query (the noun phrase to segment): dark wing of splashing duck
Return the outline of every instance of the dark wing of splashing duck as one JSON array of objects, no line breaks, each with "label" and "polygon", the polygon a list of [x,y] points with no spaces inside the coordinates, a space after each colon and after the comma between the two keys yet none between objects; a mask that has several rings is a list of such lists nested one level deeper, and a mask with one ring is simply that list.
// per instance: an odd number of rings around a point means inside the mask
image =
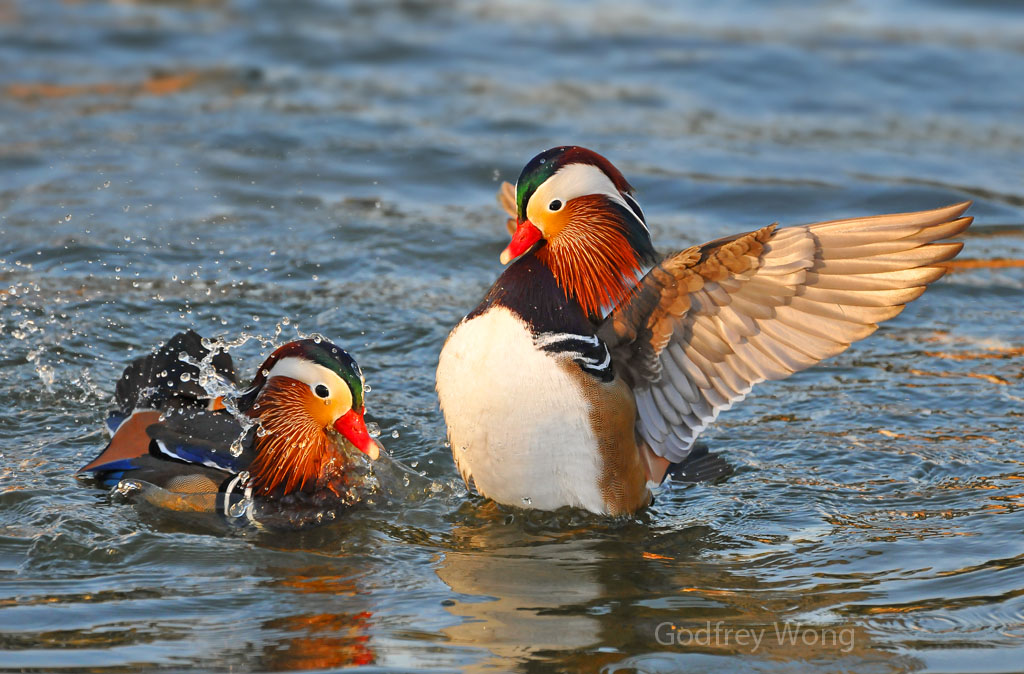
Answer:
[{"label": "dark wing of splashing duck", "polygon": [[200,383],[201,378],[217,377],[225,384],[238,385],[230,355],[211,351],[192,330],[177,334],[157,350],[130,363],[115,390],[116,407],[106,421],[112,437],[104,451],[78,471],[92,473],[103,485],[138,492],[145,503],[176,512],[219,514],[229,521],[297,529],[332,519],[340,512],[363,501],[376,488],[369,462],[379,457],[380,447],[366,430],[363,377],[357,364],[346,351],[323,339],[296,340],[279,348],[268,357],[249,386],[232,396],[213,396]]}]

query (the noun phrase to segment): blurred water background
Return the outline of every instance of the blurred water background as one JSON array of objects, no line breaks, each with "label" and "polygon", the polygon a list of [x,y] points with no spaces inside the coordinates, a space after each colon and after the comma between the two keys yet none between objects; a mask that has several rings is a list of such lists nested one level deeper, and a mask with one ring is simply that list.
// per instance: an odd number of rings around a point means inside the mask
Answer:
[{"label": "blurred water background", "polygon": [[[298,670],[639,672],[706,671],[1010,672],[1024,670],[1024,320],[1024,5],[1009,1],[797,2],[543,2],[256,0],[0,0],[0,671]],[[704,436],[739,467],[725,483],[668,491],[648,512],[627,521],[504,510],[461,493],[432,387],[442,339],[495,279],[507,234],[493,195],[535,152],[567,142],[583,144],[608,155],[637,187],[658,245],[668,251],[755,227],[933,207],[972,198],[975,220],[958,267],[877,334],[821,367],[760,388]],[[210,335],[252,334],[279,341],[316,330],[352,350],[373,386],[367,404],[391,455],[424,473],[434,492],[365,511],[311,532],[282,535],[218,530],[145,512],[72,474],[106,442],[100,425],[122,366],[186,325]],[[253,339],[233,354],[249,374],[268,350]],[[766,634],[758,646],[712,633],[719,626]]]}]

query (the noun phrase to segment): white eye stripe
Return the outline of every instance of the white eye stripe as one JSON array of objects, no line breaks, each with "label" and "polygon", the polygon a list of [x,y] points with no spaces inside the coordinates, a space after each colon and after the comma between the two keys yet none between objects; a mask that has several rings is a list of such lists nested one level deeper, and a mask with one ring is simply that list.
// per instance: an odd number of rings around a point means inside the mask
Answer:
[{"label": "white eye stripe", "polygon": [[609,177],[596,166],[588,164],[570,164],[560,169],[537,188],[527,204],[527,218],[536,225],[540,209],[551,212],[550,205],[555,201],[560,201],[563,205],[572,199],[584,196],[600,194],[621,205],[647,230],[645,221],[630,204],[625,200]]},{"label": "white eye stripe", "polygon": [[300,381],[308,385],[316,396],[316,389],[317,385],[325,385],[329,390],[330,397],[335,397],[342,391],[348,390],[348,386],[343,379],[327,368],[304,359],[293,357],[287,357],[278,361],[267,376],[268,380],[274,377],[286,377]]},{"label": "white eye stripe", "polygon": [[538,188],[534,194],[534,198],[541,196],[540,203],[546,204],[553,200],[558,199],[564,202],[582,196],[594,194],[604,194],[621,199],[618,191],[609,177],[596,166],[588,164],[570,164],[561,168]]}]

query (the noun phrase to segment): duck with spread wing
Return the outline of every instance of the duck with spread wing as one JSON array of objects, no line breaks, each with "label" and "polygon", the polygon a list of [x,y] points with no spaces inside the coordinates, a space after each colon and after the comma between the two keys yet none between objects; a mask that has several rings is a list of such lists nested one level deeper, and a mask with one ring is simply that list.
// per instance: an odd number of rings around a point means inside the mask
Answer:
[{"label": "duck with spread wing", "polygon": [[789,227],[768,226],[660,257],[654,250],[645,217],[626,178],[607,159],[583,147],[571,146],[547,149],[525,165],[514,190],[515,233],[500,259],[508,265],[479,305],[452,330],[440,354],[436,386],[455,462],[465,481],[484,496],[506,505],[549,510],[568,505],[612,516],[632,513],[651,502],[650,487],[660,483],[671,466],[687,459],[700,432],[762,381],[781,379],[839,353],[895,315],[945,273],[942,263],[956,256],[963,244],[947,241],[969,227],[968,202],[929,211],[876,216]]}]

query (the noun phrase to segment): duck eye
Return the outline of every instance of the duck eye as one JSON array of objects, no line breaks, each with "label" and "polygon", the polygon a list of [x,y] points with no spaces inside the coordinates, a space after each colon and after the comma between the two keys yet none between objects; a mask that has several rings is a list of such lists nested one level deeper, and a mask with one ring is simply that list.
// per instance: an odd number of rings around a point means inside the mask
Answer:
[{"label": "duck eye", "polygon": [[556,199],[551,201],[548,207],[550,211],[554,212],[560,210],[563,205],[562,201]]},{"label": "duck eye", "polygon": [[328,398],[330,395],[330,390],[326,385],[322,384],[317,384],[314,389],[314,393],[321,398]]}]

